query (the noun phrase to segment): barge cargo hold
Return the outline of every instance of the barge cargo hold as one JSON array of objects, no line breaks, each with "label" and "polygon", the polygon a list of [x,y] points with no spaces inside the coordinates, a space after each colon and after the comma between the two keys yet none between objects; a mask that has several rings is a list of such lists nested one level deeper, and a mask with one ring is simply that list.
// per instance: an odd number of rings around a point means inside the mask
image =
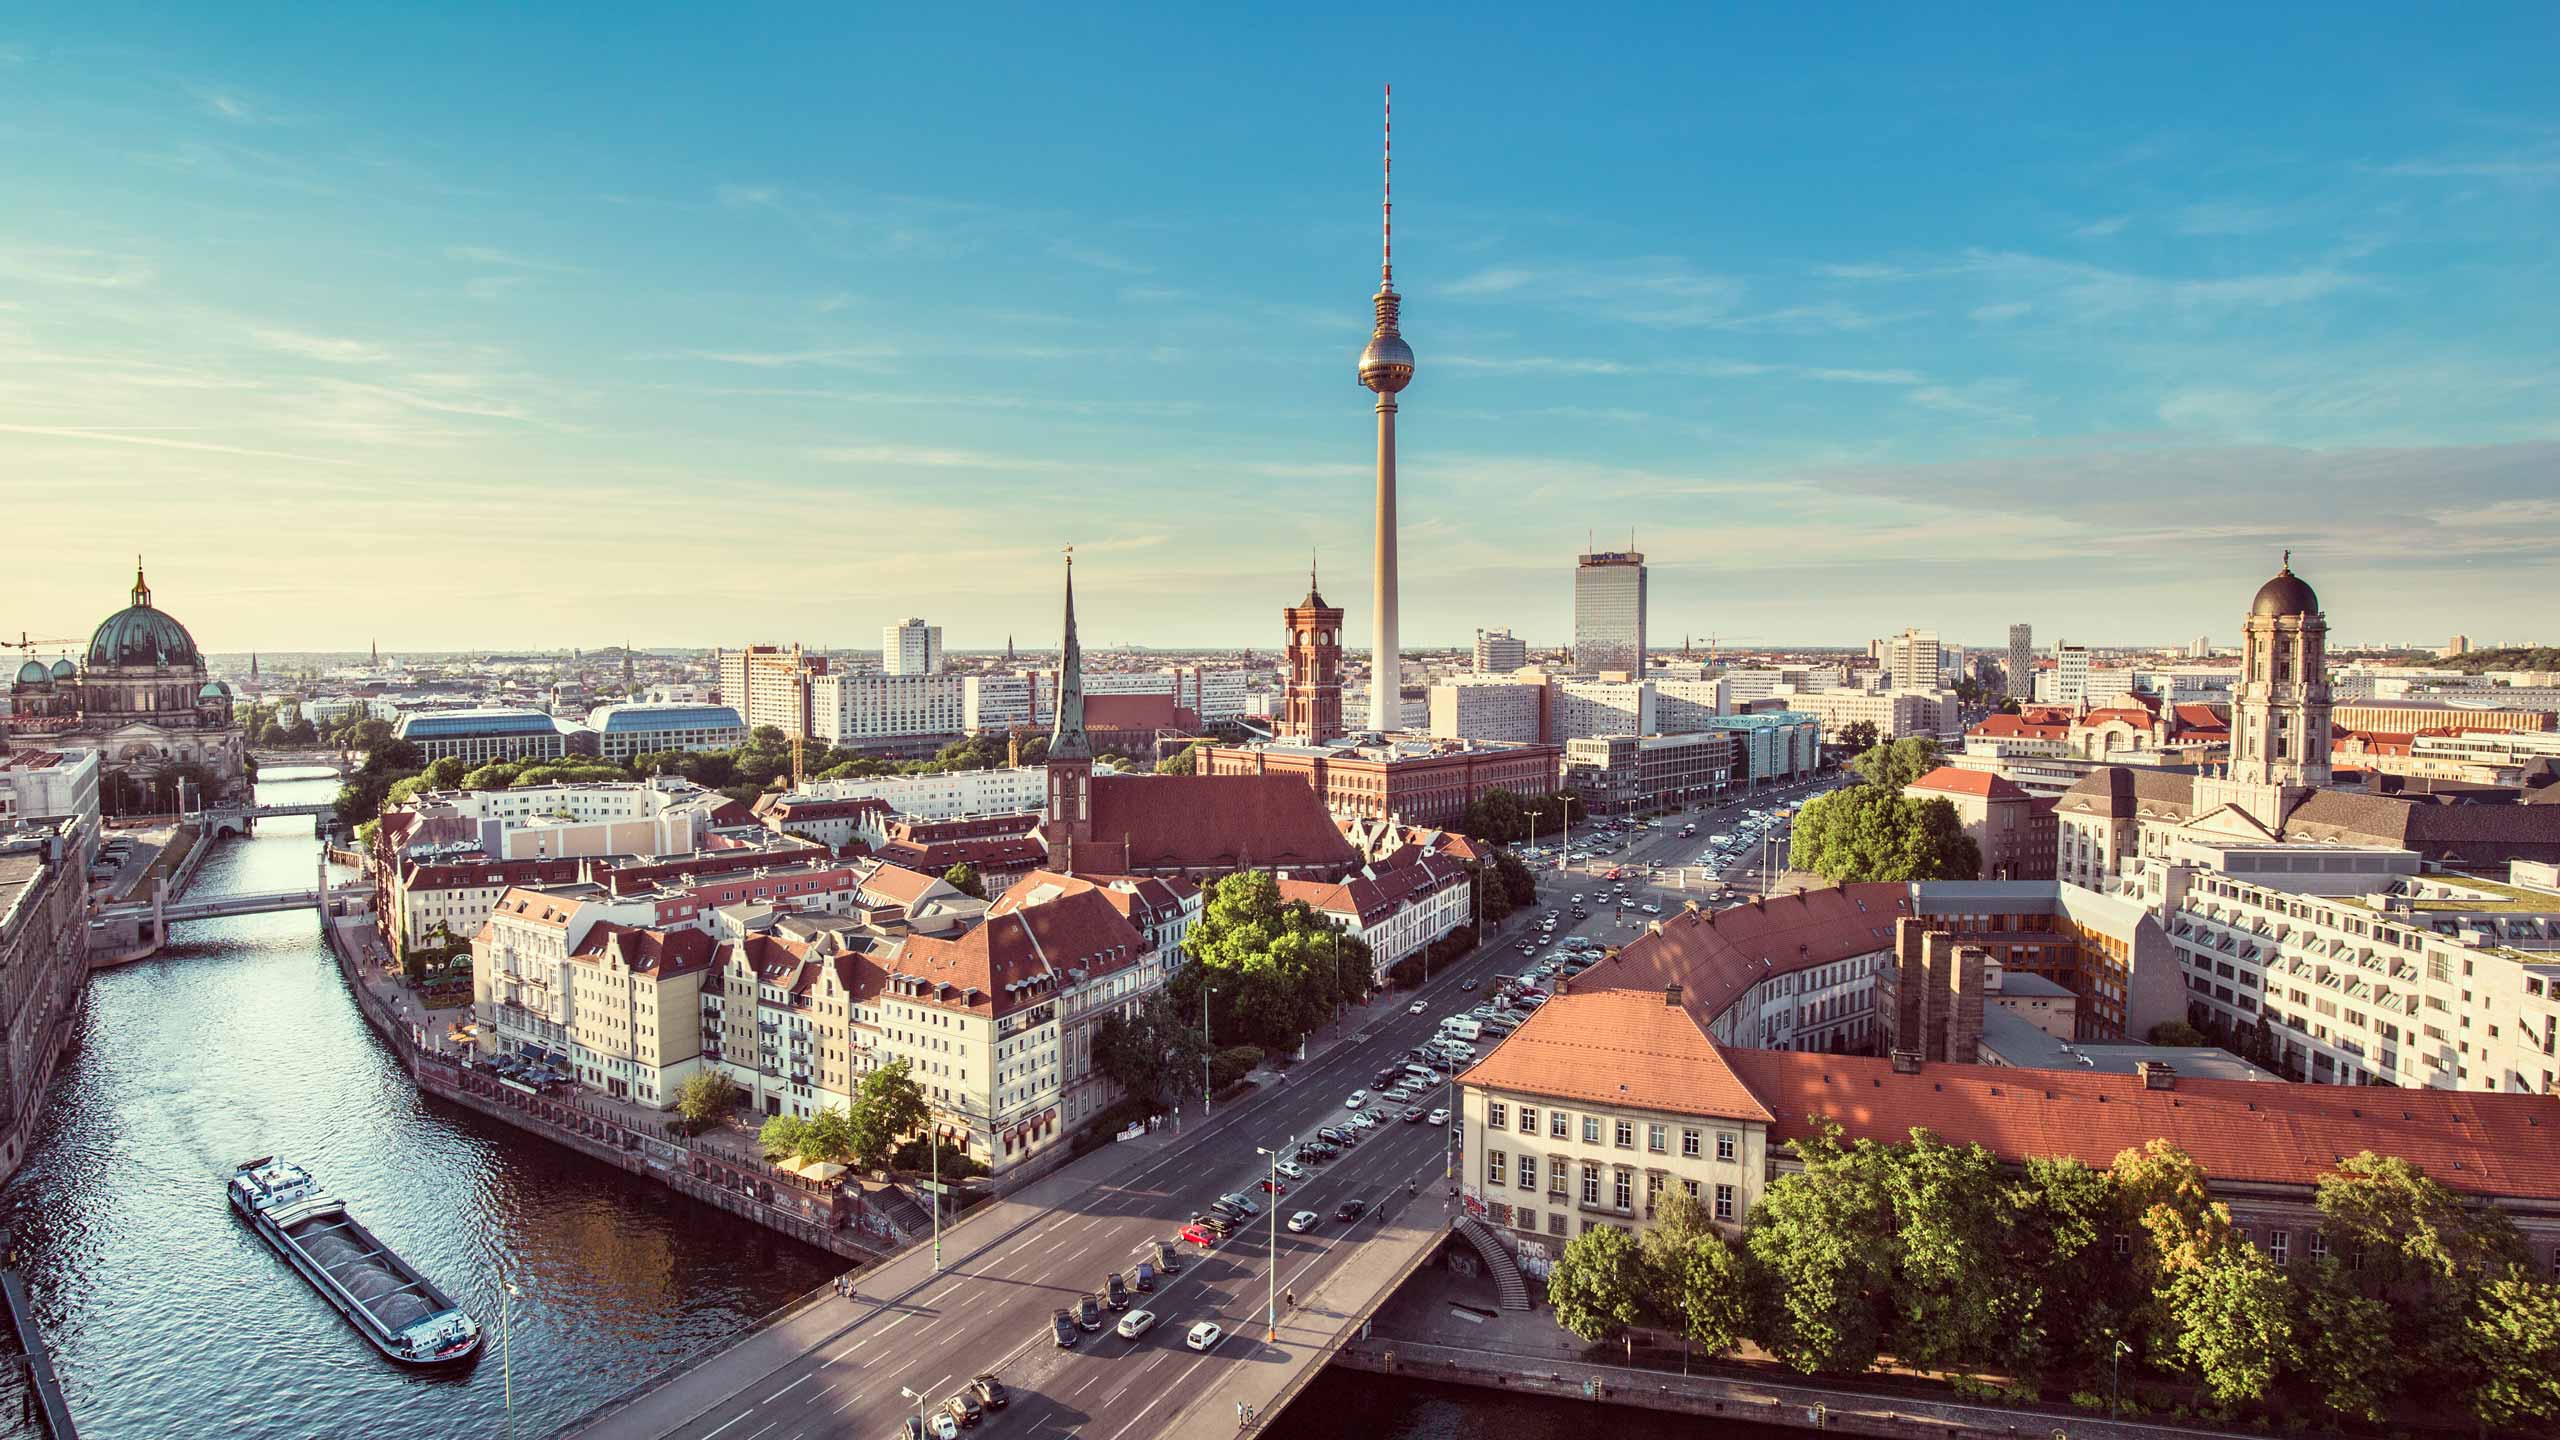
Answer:
[{"label": "barge cargo hold", "polygon": [[231,1206],[379,1351],[399,1363],[422,1366],[457,1364],[477,1354],[482,1338],[479,1325],[444,1293],[359,1223],[307,1170],[291,1162],[266,1157],[238,1166],[228,1186]]}]

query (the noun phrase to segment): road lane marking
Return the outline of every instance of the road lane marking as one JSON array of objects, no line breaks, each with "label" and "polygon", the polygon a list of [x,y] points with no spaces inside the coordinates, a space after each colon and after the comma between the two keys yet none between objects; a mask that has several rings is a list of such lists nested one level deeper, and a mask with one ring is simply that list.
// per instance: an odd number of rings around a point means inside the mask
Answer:
[{"label": "road lane marking", "polygon": [[812,1371],[791,1382],[767,1397],[763,1403],[771,1403],[814,1377],[816,1372]]},{"label": "road lane marking", "polygon": [[750,1417],[752,1413],[752,1406],[749,1411],[745,1412],[710,1431],[705,1433],[704,1440],[711,1440],[722,1432]]}]

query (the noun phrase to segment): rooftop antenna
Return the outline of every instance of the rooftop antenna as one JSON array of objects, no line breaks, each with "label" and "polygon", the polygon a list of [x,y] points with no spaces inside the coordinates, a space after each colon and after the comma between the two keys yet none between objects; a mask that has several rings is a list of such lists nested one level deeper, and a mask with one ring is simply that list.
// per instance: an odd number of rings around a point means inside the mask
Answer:
[{"label": "rooftop antenna", "polygon": [[1382,290],[1392,290],[1392,87],[1390,83],[1385,86],[1384,111],[1384,137],[1382,155]]}]

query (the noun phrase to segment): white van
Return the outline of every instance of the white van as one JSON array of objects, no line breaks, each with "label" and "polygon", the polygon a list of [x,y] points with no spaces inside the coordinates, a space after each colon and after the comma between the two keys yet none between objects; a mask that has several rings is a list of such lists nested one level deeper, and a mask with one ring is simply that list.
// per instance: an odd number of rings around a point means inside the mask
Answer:
[{"label": "white van", "polygon": [[1453,1016],[1442,1020],[1440,1027],[1440,1033],[1469,1041],[1479,1038],[1482,1033],[1482,1023],[1469,1016]]}]

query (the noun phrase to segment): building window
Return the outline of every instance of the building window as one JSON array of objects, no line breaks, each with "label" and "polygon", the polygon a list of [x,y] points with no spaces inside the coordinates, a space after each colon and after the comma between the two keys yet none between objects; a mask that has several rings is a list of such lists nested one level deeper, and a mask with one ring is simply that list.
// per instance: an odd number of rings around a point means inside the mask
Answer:
[{"label": "building window", "polygon": [[2279,1267],[2287,1266],[2289,1258],[2289,1231],[2282,1229],[2275,1229],[2270,1232],[2269,1251],[2274,1264]]},{"label": "building window", "polygon": [[1735,1187],[1727,1183],[1720,1183],[1715,1186],[1713,1213],[1715,1220],[1727,1222],[1734,1220]]},{"label": "building window", "polygon": [[1570,1116],[1559,1110],[1549,1112],[1549,1133],[1552,1138],[1559,1140],[1569,1140],[1571,1136]]},{"label": "building window", "polygon": [[1568,1225],[1568,1216],[1562,1212],[1548,1214],[1547,1221],[1548,1233],[1552,1236],[1566,1236]]},{"label": "building window", "polygon": [[1613,1179],[1612,1196],[1615,1208],[1621,1212],[1630,1211],[1633,1207],[1633,1177],[1631,1172],[1622,1169],[1615,1172]]},{"label": "building window", "polygon": [[1489,1102],[1487,1109],[1487,1126],[1498,1129],[1506,1125],[1508,1108],[1506,1104],[1499,1102]]},{"label": "building window", "polygon": [[1657,1197],[1662,1191],[1665,1177],[1659,1172],[1648,1173],[1645,1194],[1645,1214],[1648,1219],[1653,1215]]},{"label": "building window", "polygon": [[1535,1155],[1524,1153],[1518,1159],[1518,1188],[1525,1190],[1535,1190],[1537,1181],[1538,1159]]},{"label": "building window", "polygon": [[1537,1132],[1537,1112],[1534,1107],[1522,1106],[1518,1113],[1518,1133],[1533,1135]]},{"label": "building window", "polygon": [[1634,1149],[1634,1127],[1632,1122],[1622,1119],[1616,1121],[1614,1125],[1615,1147],[1621,1149]]},{"label": "building window", "polygon": [[1718,1131],[1716,1142],[1716,1155],[1719,1160],[1730,1162],[1736,1158],[1737,1148],[1737,1137],[1735,1132]]},{"label": "building window", "polygon": [[1581,1182],[1581,1201],[1584,1205],[1596,1207],[1600,1204],[1601,1171],[1597,1165],[1586,1165],[1582,1167]]},{"label": "building window", "polygon": [[1486,1160],[1488,1184],[1498,1186],[1506,1183],[1506,1154],[1500,1151],[1489,1151]]},{"label": "building window", "polygon": [[2307,1244],[2308,1257],[2315,1263],[2325,1260],[2329,1252],[2329,1247],[2324,1233],[2318,1230],[2309,1233]]},{"label": "building window", "polygon": [[1680,1154],[1685,1158],[1699,1158],[1702,1153],[1702,1132],[1693,1128],[1683,1129]]},{"label": "building window", "polygon": [[1647,1147],[1650,1153],[1665,1154],[1668,1150],[1668,1127],[1657,1123],[1648,1125],[1647,1136]]}]

